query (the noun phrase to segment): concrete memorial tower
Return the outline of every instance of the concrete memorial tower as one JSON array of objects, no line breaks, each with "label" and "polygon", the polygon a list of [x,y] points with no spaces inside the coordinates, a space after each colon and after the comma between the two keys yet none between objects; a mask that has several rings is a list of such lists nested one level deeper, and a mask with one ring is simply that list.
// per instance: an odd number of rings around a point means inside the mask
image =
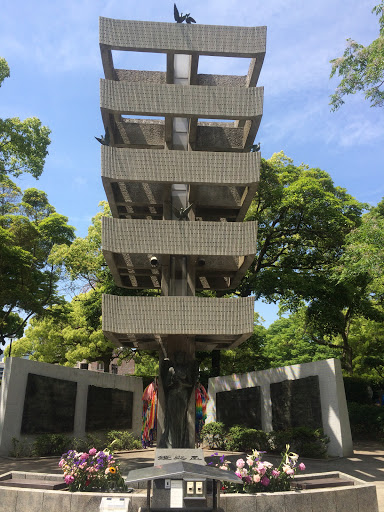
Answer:
[{"label": "concrete memorial tower", "polygon": [[[161,289],[161,296],[103,296],[103,328],[105,335],[117,345],[159,351],[160,365],[158,420],[158,446],[164,448],[193,448],[195,444],[195,418],[194,389],[197,379],[195,351],[225,349],[237,346],[253,333],[253,298],[213,298],[196,296],[196,292],[212,290],[222,295],[235,289],[251,264],[256,251],[257,223],[243,221],[259,181],[260,153],[250,151],[261,120],[264,89],[256,86],[265,54],[266,27],[237,27],[130,21],[100,18],[100,46],[105,78],[100,81],[101,111],[108,145],[101,145],[102,179],[113,217],[103,218],[102,241],[104,255],[117,285],[135,290]],[[115,69],[112,51],[166,53],[166,68],[164,72]],[[236,57],[250,60],[249,73],[245,76],[198,74],[199,56]]]}]

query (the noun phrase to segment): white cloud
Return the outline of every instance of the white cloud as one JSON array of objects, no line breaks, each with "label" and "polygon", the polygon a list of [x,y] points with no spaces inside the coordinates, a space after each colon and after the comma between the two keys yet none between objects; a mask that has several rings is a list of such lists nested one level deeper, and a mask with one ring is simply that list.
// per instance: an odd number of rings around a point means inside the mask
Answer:
[{"label": "white cloud", "polygon": [[362,116],[355,116],[347,121],[345,125],[341,126],[334,125],[327,134],[327,143],[336,142],[342,147],[347,148],[376,143],[384,138],[384,126],[365,118]]}]

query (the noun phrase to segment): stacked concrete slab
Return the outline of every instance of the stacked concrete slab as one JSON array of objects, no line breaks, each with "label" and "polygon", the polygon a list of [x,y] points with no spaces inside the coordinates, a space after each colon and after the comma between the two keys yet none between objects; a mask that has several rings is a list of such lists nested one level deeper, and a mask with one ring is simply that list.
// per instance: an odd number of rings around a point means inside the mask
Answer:
[{"label": "stacked concrete slab", "polygon": [[[158,349],[162,359],[173,359],[176,352],[183,352],[187,360],[193,361],[195,350],[229,349],[247,339],[253,331],[253,298],[207,298],[194,296],[197,290],[212,290],[222,295],[236,288],[252,262],[256,251],[257,226],[255,222],[242,222],[256,190],[259,179],[260,153],[249,153],[262,117],[263,89],[256,86],[265,53],[266,27],[232,27],[129,21],[100,18],[100,47],[105,76],[100,86],[102,120],[111,137],[110,145],[101,147],[102,178],[113,218],[104,218],[102,241],[104,255],[117,285],[132,289],[160,289],[161,297],[121,297],[105,295],[103,301],[103,330],[116,345],[144,349]],[[166,68],[163,72],[114,69],[113,51],[166,53]],[[246,57],[250,62],[248,75],[240,76],[199,74],[199,56]],[[190,445],[193,445],[193,413],[190,409]],[[162,392],[160,388],[159,422],[162,422]],[[188,210],[186,218],[179,221],[177,212]]]}]

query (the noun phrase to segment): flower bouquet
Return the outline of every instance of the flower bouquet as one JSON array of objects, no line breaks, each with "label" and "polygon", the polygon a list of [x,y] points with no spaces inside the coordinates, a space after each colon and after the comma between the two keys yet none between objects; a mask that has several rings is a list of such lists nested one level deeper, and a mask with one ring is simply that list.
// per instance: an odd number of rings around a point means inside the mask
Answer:
[{"label": "flower bouquet", "polygon": [[67,453],[63,454],[59,464],[64,473],[64,479],[68,486],[71,492],[82,491],[122,491],[126,490],[126,485],[121,475],[119,467],[114,458],[113,454],[107,450],[97,451],[94,447],[87,452],[77,452],[71,449]]},{"label": "flower bouquet", "polygon": [[[246,462],[242,459],[238,459],[236,463],[236,470],[235,474],[242,479],[243,483],[242,487],[224,482],[222,490],[228,492],[243,492],[248,493],[285,491],[290,490],[290,483],[296,474],[297,470],[304,471],[306,466],[302,463],[298,464],[298,455],[289,451],[289,445],[286,445],[286,449],[282,456],[282,460],[278,467],[267,461],[262,461],[262,452],[254,450],[251,455],[246,456]],[[222,469],[229,470],[229,461],[225,461],[225,456],[221,456],[220,463],[216,465]]]}]

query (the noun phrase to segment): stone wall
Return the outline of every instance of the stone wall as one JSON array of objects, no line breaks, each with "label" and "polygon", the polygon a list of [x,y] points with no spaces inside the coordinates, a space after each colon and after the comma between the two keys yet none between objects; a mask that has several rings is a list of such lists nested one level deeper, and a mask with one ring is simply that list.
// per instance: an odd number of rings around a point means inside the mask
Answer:
[{"label": "stone wall", "polygon": [[[229,426],[238,423],[262,429],[267,432],[274,430],[300,426],[321,427],[329,437],[328,454],[334,456],[350,456],[353,452],[352,440],[340,362],[337,358],[309,363],[301,364],[266,370],[209,379],[208,393],[210,398],[207,408],[207,422],[222,421]],[[241,414],[233,405],[236,392],[240,396],[236,407],[241,408]]]},{"label": "stone wall", "polygon": [[8,455],[12,447],[12,438],[30,438],[42,433],[63,433],[79,438],[84,437],[87,431],[118,429],[130,430],[134,435],[139,436],[141,431],[142,394],[143,386],[141,378],[94,372],[16,358],[7,358],[5,365],[5,370],[1,388],[0,409],[0,455]]},{"label": "stone wall", "polygon": [[[378,505],[375,485],[338,472],[326,473],[298,476],[295,480],[317,477],[342,478],[347,478],[353,481],[353,485],[341,487],[271,493],[247,494],[221,494],[220,499],[220,509],[224,512],[237,512],[241,510],[247,512],[290,512],[295,511],[318,512],[378,512]],[[1,486],[2,481],[13,477],[23,478],[23,474],[18,472],[0,475],[0,500],[2,512],[51,512],[55,511],[66,512],[99,512],[101,500],[107,494],[83,492],[70,493],[66,491],[49,491],[41,489],[31,489]],[[113,494],[112,497],[123,497],[129,501],[128,512],[138,512],[146,506],[146,494],[142,490],[140,494],[136,492],[129,494]],[[24,473],[24,478],[50,480],[63,479],[57,475],[30,473]]]}]

